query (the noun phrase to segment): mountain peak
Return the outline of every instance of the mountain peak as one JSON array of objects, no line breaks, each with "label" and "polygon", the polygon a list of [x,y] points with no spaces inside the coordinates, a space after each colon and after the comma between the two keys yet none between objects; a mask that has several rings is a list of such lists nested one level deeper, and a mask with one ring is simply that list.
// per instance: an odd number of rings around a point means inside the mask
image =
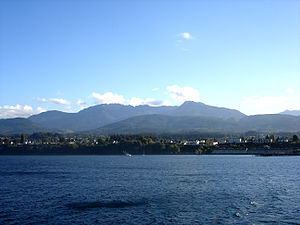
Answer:
[{"label": "mountain peak", "polygon": [[201,102],[189,101],[185,101],[184,104],[183,102],[181,106],[197,105],[205,105],[205,104]]},{"label": "mountain peak", "polygon": [[180,116],[197,116],[214,117],[226,119],[230,118],[234,118],[238,119],[244,117],[245,115],[237,110],[207,105],[201,102],[187,101],[182,104],[182,105],[178,107],[175,113],[175,115]]},{"label": "mountain peak", "polygon": [[286,110],[284,111],[279,113],[279,114],[290,115],[296,116],[300,116],[300,110]]}]

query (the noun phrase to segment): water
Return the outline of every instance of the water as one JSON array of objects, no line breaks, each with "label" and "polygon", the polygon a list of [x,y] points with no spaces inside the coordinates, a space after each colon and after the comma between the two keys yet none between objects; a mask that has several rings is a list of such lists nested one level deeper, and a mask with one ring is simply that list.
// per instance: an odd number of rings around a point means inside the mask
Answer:
[{"label": "water", "polygon": [[279,224],[300,224],[300,157],[265,157],[243,156],[135,156],[131,157],[121,156],[0,156],[0,224]]}]

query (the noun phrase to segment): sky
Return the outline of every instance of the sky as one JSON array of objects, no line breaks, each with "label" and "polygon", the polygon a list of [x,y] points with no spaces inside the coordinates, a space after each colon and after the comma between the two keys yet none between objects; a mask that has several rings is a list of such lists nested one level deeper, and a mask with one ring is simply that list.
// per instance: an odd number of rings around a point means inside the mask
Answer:
[{"label": "sky", "polygon": [[145,104],[153,106],[168,105],[179,105],[186,101],[202,102],[209,105],[232,108],[239,110],[248,115],[272,113],[278,113],[285,110],[300,110],[300,1],[294,0],[246,0],[242,1],[216,0],[208,1],[184,0],[131,0],[104,0],[100,1],[92,0],[47,0],[1,0],[0,5],[0,118],[25,117],[48,110],[59,110],[67,112],[75,112],[97,104],[116,103],[135,106]]}]

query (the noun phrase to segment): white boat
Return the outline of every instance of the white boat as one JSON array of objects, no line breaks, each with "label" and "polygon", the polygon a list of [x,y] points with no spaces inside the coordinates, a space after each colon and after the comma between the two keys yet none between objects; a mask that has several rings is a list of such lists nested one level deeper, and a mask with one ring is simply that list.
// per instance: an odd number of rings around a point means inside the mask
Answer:
[{"label": "white boat", "polygon": [[123,154],[126,156],[131,157],[132,155],[124,151]]}]

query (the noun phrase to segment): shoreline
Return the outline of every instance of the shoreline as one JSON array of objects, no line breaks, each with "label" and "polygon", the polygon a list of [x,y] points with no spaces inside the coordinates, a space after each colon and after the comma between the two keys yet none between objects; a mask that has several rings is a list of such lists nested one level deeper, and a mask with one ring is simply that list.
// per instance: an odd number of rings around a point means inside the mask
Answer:
[{"label": "shoreline", "polygon": [[125,144],[94,145],[0,145],[0,155],[125,155],[126,152],[130,155],[203,155],[244,155],[267,156],[300,156],[300,151],[299,146],[288,145],[284,146],[275,146],[278,148],[264,148],[263,145],[253,145],[246,147],[242,145],[238,146],[228,145],[215,146],[195,145],[158,144],[150,144],[144,145],[130,144],[125,143]]},{"label": "shoreline", "polygon": [[[193,156],[209,155],[232,156],[236,155],[237,156],[245,155],[262,157],[279,156],[300,156],[300,153],[232,153],[230,152],[226,153],[222,152],[224,153],[209,153],[197,154],[193,153],[187,154],[189,153],[183,154],[169,154],[165,153],[155,154],[131,154],[132,157],[137,156],[168,156],[168,155],[172,156],[191,155],[189,156],[195,155]],[[92,155],[97,156],[119,156],[130,157],[123,154],[107,154],[91,153],[83,152],[79,153],[74,152],[70,153],[63,152],[59,153],[55,152],[51,153],[47,153],[35,152],[37,153],[29,152],[4,152],[6,153],[0,152],[0,157],[3,156],[88,156]]]}]

